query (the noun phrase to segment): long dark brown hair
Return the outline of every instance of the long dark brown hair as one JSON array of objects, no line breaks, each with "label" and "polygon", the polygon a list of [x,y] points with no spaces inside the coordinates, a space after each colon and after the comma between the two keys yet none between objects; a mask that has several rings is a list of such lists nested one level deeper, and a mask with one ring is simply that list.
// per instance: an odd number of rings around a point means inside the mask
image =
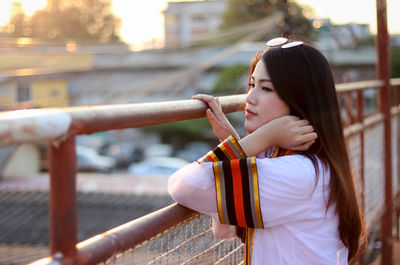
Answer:
[{"label": "long dark brown hair", "polygon": [[310,122],[318,136],[315,142],[303,155],[309,157],[313,163],[318,177],[317,164],[317,159],[321,160],[325,167],[330,169],[330,191],[326,209],[335,203],[339,221],[338,229],[341,241],[349,250],[349,260],[356,255],[360,244],[360,239],[365,237],[365,231],[357,200],[347,151],[345,143],[333,76],[329,64],[324,56],[318,50],[306,44],[284,49],[280,46],[268,48],[254,57],[249,70],[251,76],[256,64],[261,60],[265,63],[266,69],[279,96],[289,106],[291,114]]}]

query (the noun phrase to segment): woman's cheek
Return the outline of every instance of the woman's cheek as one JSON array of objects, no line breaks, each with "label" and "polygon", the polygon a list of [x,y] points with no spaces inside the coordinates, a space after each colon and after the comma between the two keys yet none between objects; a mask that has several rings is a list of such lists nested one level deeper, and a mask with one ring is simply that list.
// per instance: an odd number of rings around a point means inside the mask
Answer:
[{"label": "woman's cheek", "polygon": [[249,120],[245,120],[244,126],[248,134],[253,132],[260,127],[266,123],[267,122],[263,122],[258,119],[252,118],[254,119]]}]

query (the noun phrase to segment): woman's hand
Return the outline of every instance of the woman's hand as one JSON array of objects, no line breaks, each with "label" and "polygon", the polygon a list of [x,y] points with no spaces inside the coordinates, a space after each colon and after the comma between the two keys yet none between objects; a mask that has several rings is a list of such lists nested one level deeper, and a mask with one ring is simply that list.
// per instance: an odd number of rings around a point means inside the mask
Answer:
[{"label": "woman's hand", "polygon": [[296,151],[302,151],[306,150],[314,143],[317,138],[317,135],[314,131],[314,129],[307,120],[301,120],[297,117],[293,116],[283,116],[267,123],[257,129],[252,133],[243,138],[239,142],[245,152],[249,156],[253,156],[257,155],[266,149],[272,146],[279,146],[286,149]]},{"label": "woman's hand", "polygon": [[269,131],[271,141],[273,145],[282,147],[289,150],[298,151],[305,151],[314,143],[317,138],[317,134],[314,132],[314,128],[311,126],[307,120],[301,120],[297,117],[293,116],[284,116],[279,118],[278,118],[271,121],[265,125],[260,127],[259,129]]},{"label": "woman's hand", "polygon": [[222,111],[222,108],[219,102],[218,98],[210,95],[202,94],[192,96],[192,99],[196,99],[201,100],[206,103],[207,103],[209,107],[206,111],[206,116],[212,127],[215,134],[218,138],[221,141],[225,140],[228,136],[232,135],[235,139],[239,140],[240,138],[238,134],[231,124]]}]

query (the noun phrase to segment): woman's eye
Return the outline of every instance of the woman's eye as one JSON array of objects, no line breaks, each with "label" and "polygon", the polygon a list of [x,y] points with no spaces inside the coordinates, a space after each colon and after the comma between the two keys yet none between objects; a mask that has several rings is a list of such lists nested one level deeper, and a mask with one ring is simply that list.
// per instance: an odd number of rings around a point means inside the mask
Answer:
[{"label": "woman's eye", "polygon": [[270,92],[274,90],[273,89],[268,87],[262,87],[263,90],[266,91]]},{"label": "woman's eye", "polygon": [[251,83],[249,83],[248,86],[252,88],[254,88],[255,84]]}]

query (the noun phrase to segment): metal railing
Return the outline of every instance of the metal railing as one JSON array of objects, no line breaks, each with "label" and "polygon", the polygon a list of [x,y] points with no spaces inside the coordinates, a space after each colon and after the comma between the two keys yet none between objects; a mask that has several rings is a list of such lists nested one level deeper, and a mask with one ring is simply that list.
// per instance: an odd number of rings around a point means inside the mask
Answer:
[{"label": "metal railing", "polygon": [[[35,109],[1,113],[0,146],[49,140],[50,166],[50,249],[53,256],[46,260],[57,260],[63,264],[95,264],[123,251],[133,247],[142,241],[137,241],[137,231],[126,237],[120,235],[132,230],[117,228],[76,246],[77,242],[76,172],[75,136],[81,134],[88,134],[103,131],[136,127],[197,118],[204,116],[206,105],[198,100],[183,100],[176,101],[107,106],[83,107],[75,107],[59,109]],[[168,228],[159,224],[164,222],[170,227],[180,220],[176,217],[182,214],[186,218],[193,214],[192,210],[187,212],[191,214],[181,213],[182,207],[176,206],[170,210],[174,213],[171,217],[175,222],[166,222],[168,218],[164,217],[160,219],[147,217],[158,222],[158,229],[151,225],[139,230],[146,231],[145,238],[151,237]],[[243,109],[244,95],[221,97],[220,101],[224,112],[228,113]],[[142,224],[143,220],[133,221],[133,227],[138,224]],[[93,248],[87,242],[99,244]],[[134,238],[134,241],[126,241],[126,238]],[[153,224],[147,220],[144,224]],[[45,262],[40,260],[39,264]],[[101,254],[96,250],[100,250]]]},{"label": "metal railing", "polygon": [[[44,110],[38,109],[1,113],[0,146],[49,140],[50,160],[50,240],[51,256],[33,264],[49,264],[54,261],[64,264],[96,264],[100,263],[121,264],[131,264],[133,259],[138,264],[148,263],[153,264],[208,264],[212,263],[225,264],[238,264],[242,261],[243,249],[238,239],[230,241],[214,239],[210,227],[210,219],[182,206],[175,204],[79,243],[77,243],[76,168],[75,135],[118,129],[130,128],[203,117],[207,106],[196,99],[166,102],[86,107],[77,107]],[[380,222],[388,222],[383,217],[385,212],[390,211],[392,216],[394,207],[398,210],[398,205],[388,208],[387,200],[392,205],[395,197],[399,197],[399,103],[399,93],[400,79],[392,79],[391,84],[395,92],[395,103],[388,115],[380,110],[384,102],[376,103],[376,112],[369,109],[365,115],[365,99],[366,90],[376,91],[374,99],[379,98],[379,91],[384,85],[382,81],[369,81],[336,85],[343,112],[343,120],[347,125],[344,132],[347,140],[361,207],[365,215],[368,230],[372,230]],[[225,113],[243,110],[244,95],[220,97],[223,109]],[[385,156],[384,148],[388,142],[391,147],[392,156]],[[388,177],[384,169],[389,159],[392,171]],[[391,123],[392,132],[385,132],[385,122]]]}]

